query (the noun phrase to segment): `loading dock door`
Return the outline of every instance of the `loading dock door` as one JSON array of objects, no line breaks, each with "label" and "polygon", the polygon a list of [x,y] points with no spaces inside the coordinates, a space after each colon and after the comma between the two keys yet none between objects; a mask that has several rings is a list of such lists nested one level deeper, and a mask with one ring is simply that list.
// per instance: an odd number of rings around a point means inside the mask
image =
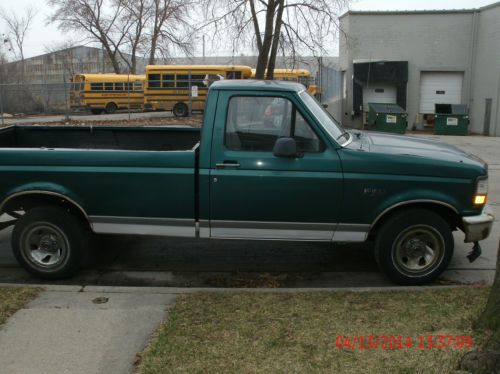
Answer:
[{"label": "loading dock door", "polygon": [[397,103],[397,89],[395,85],[384,83],[381,84],[373,83],[368,86],[363,86],[363,111],[368,113],[369,107],[369,103],[393,104]]},{"label": "loading dock door", "polygon": [[421,72],[420,97],[420,113],[425,114],[434,114],[435,104],[461,104],[462,92],[463,76],[463,72]]}]

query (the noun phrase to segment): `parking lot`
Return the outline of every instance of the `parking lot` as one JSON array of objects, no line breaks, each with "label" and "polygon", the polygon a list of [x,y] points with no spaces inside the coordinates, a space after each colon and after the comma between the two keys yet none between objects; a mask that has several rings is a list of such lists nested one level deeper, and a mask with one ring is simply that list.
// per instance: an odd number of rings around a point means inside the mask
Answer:
[{"label": "parking lot", "polygon": [[[101,236],[100,241],[101,251],[95,265],[82,271],[79,276],[58,283],[85,285],[138,285],[204,287],[351,287],[392,285],[378,270],[370,245],[357,245],[318,243],[254,242],[238,241],[201,241],[181,239],[122,236]],[[473,246],[463,243],[463,232],[455,232],[455,253],[448,269],[438,283],[487,283],[493,280],[500,229],[499,218],[500,214],[500,139],[492,137],[466,136],[468,137],[419,135],[441,140],[459,147],[484,159],[489,165],[489,203],[497,217],[491,236],[481,243],[483,255],[472,264],[465,257]],[[33,278],[17,265],[11,253],[10,244],[10,228],[0,233],[0,282],[40,283],[39,279]]]}]

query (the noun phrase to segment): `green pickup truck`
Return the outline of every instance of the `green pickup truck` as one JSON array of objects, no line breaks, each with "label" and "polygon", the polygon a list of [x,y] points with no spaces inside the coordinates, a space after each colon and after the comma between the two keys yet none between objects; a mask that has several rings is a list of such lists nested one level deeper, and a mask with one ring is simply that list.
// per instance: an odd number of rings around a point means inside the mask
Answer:
[{"label": "green pickup truck", "polygon": [[481,160],[454,147],[428,140],[407,136],[344,130],[300,84],[263,81],[222,81],[213,84],[209,91],[202,129],[183,127],[152,127],[24,126],[8,127],[0,130],[0,212],[13,216],[12,247],[17,260],[30,272],[39,277],[52,279],[71,276],[77,272],[91,247],[89,239],[93,234],[128,234],[183,237],[299,241],[348,242],[373,241],[378,265],[393,281],[402,284],[423,284],[434,280],[447,267],[454,250],[453,230],[460,229],[465,233],[465,241],[475,243],[470,260],[481,254],[478,242],[490,234],[493,218],[487,207],[487,165]]}]

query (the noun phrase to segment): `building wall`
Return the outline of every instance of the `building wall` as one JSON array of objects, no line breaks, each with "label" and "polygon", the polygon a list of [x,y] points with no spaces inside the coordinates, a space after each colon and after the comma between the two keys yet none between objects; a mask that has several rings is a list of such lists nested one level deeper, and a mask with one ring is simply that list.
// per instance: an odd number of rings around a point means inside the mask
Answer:
[{"label": "building wall", "polygon": [[472,132],[482,133],[484,118],[484,97],[493,98],[492,123],[493,128],[497,118],[500,65],[499,61],[500,45],[500,2],[480,10],[428,12],[350,12],[340,18],[340,24],[348,36],[341,36],[339,45],[341,70],[346,71],[347,94],[342,103],[342,117],[345,124],[355,127],[362,127],[362,117],[351,117],[352,103],[352,71],[353,61],[408,61],[407,109],[409,126],[418,125],[422,119],[418,116],[420,99],[420,76],[423,71],[444,71],[463,72],[462,103],[469,104]]},{"label": "building wall", "polygon": [[[352,62],[357,60],[368,61],[386,60],[391,61],[408,61],[407,106],[409,125],[419,122],[417,117],[419,105],[420,75],[422,71],[460,71],[464,73],[463,101],[467,100],[470,61],[469,56],[472,37],[472,13],[408,14],[350,14],[343,18],[348,18],[347,31],[348,35],[340,46],[341,70],[348,70],[348,77],[352,75]],[[348,108],[352,108],[352,95],[348,95],[346,102]],[[351,123],[356,127],[360,127],[362,118],[358,118]],[[344,115],[344,119],[349,121],[350,115]],[[342,57],[347,54],[347,58]]]},{"label": "building wall", "polygon": [[471,130],[477,133],[483,133],[484,129],[485,107],[485,101],[488,97],[492,101],[490,125],[486,132],[490,135],[500,136],[500,6],[483,9],[478,15],[477,34],[477,41],[475,53],[474,74],[472,85],[472,93],[471,112],[472,120],[471,125]]}]

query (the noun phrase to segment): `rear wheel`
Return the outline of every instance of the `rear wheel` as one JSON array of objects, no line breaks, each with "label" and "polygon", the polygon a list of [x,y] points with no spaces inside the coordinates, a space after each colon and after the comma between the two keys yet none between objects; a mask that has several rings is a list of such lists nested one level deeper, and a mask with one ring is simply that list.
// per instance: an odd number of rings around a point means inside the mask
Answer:
[{"label": "rear wheel", "polygon": [[173,114],[177,117],[186,117],[188,114],[188,108],[186,104],[182,103],[176,103],[173,109]]},{"label": "rear wheel", "polygon": [[114,103],[108,103],[105,108],[106,113],[109,114],[113,114],[115,113],[117,109],[117,105]]},{"label": "rear wheel", "polygon": [[399,213],[388,219],[383,225],[377,235],[375,246],[375,255],[380,268],[384,271],[391,280],[399,284],[410,285],[419,285],[428,283],[436,279],[446,268],[453,254],[454,242],[450,227],[442,217],[432,211],[421,209],[411,209]]},{"label": "rear wheel", "polygon": [[48,206],[31,208],[18,219],[12,234],[12,246],[14,255],[20,264],[30,273],[43,279],[57,279],[69,277],[77,273],[84,258],[84,252],[89,241],[90,232],[77,217],[66,210],[58,207]]}]

